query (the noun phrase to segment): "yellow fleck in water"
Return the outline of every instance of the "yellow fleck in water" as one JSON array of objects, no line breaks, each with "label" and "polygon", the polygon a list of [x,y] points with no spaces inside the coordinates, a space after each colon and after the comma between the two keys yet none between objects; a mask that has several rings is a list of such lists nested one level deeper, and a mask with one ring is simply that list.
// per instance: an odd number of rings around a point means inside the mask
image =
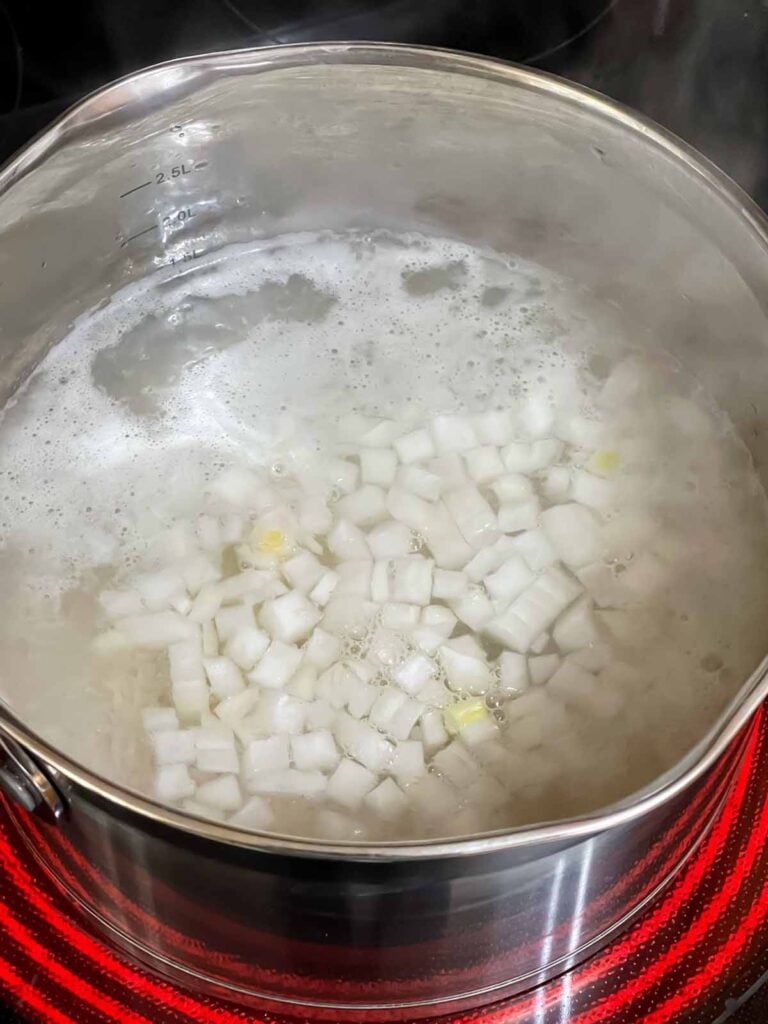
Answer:
[{"label": "yellow fleck in water", "polygon": [[474,700],[457,702],[446,710],[444,716],[447,729],[455,734],[468,725],[488,717],[488,711],[484,698]]},{"label": "yellow fleck in water", "polygon": [[619,467],[621,461],[619,453],[614,450],[599,450],[594,453],[591,462],[591,467],[595,472],[603,474],[608,474],[616,471]]}]

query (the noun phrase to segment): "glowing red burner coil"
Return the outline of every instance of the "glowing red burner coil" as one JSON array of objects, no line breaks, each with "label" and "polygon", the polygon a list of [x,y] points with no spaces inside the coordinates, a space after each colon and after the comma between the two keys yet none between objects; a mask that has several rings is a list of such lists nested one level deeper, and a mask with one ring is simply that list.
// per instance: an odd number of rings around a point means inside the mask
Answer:
[{"label": "glowing red burner coil", "polygon": [[[754,723],[739,776],[716,822],[696,853],[657,902],[607,950],[555,980],[528,993],[458,1018],[434,1018],[421,1024],[472,1022],[479,1024],[710,1024],[720,1016],[727,999],[738,998],[768,968],[768,719],[762,714]],[[0,992],[8,1007],[25,1021],[63,1024],[303,1024],[307,1014],[278,1018],[183,992],[181,988],[136,967],[89,934],[78,916],[42,873],[23,846],[0,805]],[[740,1016],[740,1021],[761,1021],[762,1017]]]}]

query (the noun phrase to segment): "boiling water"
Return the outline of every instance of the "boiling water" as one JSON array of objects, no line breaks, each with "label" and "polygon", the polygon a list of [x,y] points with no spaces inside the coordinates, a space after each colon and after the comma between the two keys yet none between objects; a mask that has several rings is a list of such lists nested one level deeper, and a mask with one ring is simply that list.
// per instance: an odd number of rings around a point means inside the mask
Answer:
[{"label": "boiling water", "polygon": [[[557,764],[546,791],[516,794],[492,827],[582,812],[626,795],[674,764],[700,738],[764,654],[768,535],[765,500],[745,449],[719,411],[663,352],[638,353],[630,330],[586,292],[536,266],[445,240],[383,235],[371,237],[286,237],[259,248],[233,249],[182,277],[158,276],[127,289],[82,321],[53,349],[4,411],[0,423],[0,641],[3,649],[2,692],[8,701],[39,733],[88,766],[141,790],[151,785],[151,757],[139,725],[141,707],[168,699],[166,655],[142,650],[106,663],[92,655],[91,640],[106,627],[96,597],[151,562],[151,540],[169,523],[198,513],[207,484],[228,465],[271,466],[299,429],[322,453],[335,441],[339,419],[354,412],[416,422],[442,411],[474,413],[514,405],[534,394],[588,417],[596,411],[627,453],[625,515],[617,517],[611,571],[619,575],[648,543],[674,570],[674,580],[618,625],[623,663],[634,671],[624,691],[624,712],[612,722],[573,715],[571,740],[543,753]],[[305,816],[296,801],[286,801],[277,824],[281,831],[306,831]],[[636,365],[639,383],[610,399],[624,367]],[[644,541],[630,527],[633,501],[645,517]]]}]

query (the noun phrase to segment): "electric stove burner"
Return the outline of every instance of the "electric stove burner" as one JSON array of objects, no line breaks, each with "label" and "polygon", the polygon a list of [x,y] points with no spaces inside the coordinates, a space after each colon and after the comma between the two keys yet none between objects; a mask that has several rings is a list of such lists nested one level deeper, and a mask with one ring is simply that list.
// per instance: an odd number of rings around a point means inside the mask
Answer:
[{"label": "electric stove burner", "polygon": [[[760,1024],[768,1019],[768,948],[768,715],[761,714],[750,728],[742,768],[711,831],[663,895],[607,949],[552,982],[480,1011],[423,1020],[422,1024],[722,1024]],[[0,827],[0,992],[21,1021],[63,1024],[308,1024],[312,1015],[274,1017],[184,992],[181,988],[134,966],[95,937],[34,863],[2,808]]]}]

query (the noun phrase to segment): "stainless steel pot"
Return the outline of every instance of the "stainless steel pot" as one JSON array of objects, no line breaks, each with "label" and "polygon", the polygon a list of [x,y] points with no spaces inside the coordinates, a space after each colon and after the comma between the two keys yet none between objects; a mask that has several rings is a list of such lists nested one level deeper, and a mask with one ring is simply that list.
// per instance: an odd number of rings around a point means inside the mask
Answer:
[{"label": "stainless steel pot", "polygon": [[[223,245],[298,229],[407,226],[519,253],[587,285],[690,367],[730,413],[765,479],[768,462],[768,232],[758,209],[711,165],[649,122],[597,96],[548,76],[460,54],[371,44],[323,44],[226,53],[181,60],[128,77],[82,102],[18,155],[0,174],[0,401],[5,401],[78,315],[127,283],[168,265],[191,275],[200,256]],[[768,687],[763,663],[696,749],[662,780],[605,813],[461,841],[376,846],[322,843],[246,833],[169,811],[84,769],[31,731],[19,706],[0,711],[0,735],[7,753],[0,777],[22,834],[46,869],[97,924],[134,955],[193,984],[264,1005],[284,1001],[312,1006],[311,1016],[358,1019],[366,1006],[383,1018],[409,1018],[460,1005],[477,1005],[550,977],[605,942],[650,900],[686,859],[713,819],[738,768],[752,716]]]}]

